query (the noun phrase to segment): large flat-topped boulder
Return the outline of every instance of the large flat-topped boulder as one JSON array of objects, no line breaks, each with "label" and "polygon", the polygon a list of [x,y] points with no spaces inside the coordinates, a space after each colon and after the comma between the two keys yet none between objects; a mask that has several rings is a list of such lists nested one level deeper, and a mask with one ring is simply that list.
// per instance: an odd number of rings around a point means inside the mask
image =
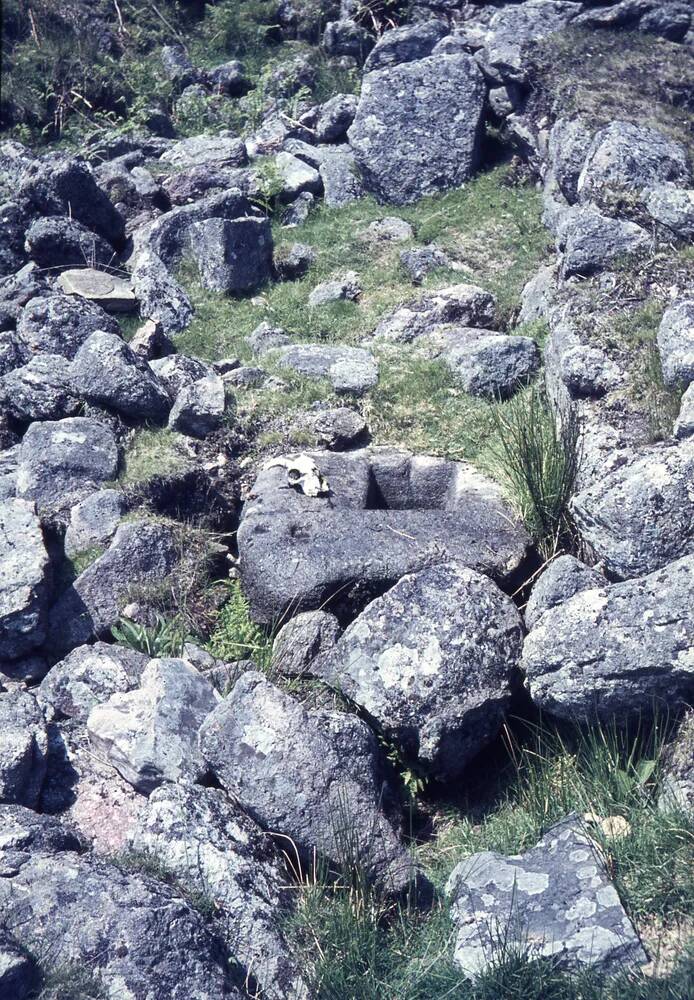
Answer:
[{"label": "large flat-topped boulder", "polygon": [[238,536],[242,580],[255,620],[269,623],[286,613],[317,609],[327,604],[352,615],[408,573],[452,560],[502,582],[513,575],[524,559],[530,540],[501,495],[497,486],[470,466],[393,449],[370,448],[346,454],[316,452],[309,455],[328,488],[314,496],[304,495],[301,481],[293,485],[293,470],[274,462],[259,474],[244,510]]}]

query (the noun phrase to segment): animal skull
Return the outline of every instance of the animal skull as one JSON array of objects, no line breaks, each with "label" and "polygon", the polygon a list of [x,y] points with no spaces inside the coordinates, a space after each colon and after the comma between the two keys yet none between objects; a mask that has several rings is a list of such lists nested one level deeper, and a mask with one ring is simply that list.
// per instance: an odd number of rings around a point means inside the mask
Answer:
[{"label": "animal skull", "polygon": [[282,467],[287,470],[287,478],[289,485],[302,491],[306,496],[315,497],[329,492],[329,485],[327,481],[322,475],[312,458],[304,453],[287,458],[279,458],[268,463],[264,468]]}]

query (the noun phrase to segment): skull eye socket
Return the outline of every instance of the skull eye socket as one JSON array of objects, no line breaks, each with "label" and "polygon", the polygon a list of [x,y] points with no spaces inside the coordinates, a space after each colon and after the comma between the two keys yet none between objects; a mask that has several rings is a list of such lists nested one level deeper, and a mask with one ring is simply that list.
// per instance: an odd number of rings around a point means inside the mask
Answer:
[{"label": "skull eye socket", "polygon": [[288,472],[288,479],[293,482],[299,481],[301,478],[301,472],[297,469],[290,469]]}]

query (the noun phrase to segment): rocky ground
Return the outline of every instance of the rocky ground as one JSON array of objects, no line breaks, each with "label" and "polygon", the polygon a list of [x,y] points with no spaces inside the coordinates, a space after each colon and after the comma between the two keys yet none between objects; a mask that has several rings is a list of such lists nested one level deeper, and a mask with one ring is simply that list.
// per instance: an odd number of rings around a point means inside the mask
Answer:
[{"label": "rocky ground", "polygon": [[4,8],[0,211],[0,1000],[685,1000],[694,996],[694,164],[692,143],[694,10],[689,0],[412,0],[220,0],[216,3],[46,2]]}]

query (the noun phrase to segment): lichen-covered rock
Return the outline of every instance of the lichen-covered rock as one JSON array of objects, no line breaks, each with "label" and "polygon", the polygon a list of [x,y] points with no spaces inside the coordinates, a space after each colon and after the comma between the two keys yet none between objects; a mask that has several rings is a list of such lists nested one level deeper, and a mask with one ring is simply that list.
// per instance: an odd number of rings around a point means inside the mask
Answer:
[{"label": "lichen-covered rock", "polygon": [[63,294],[51,294],[31,299],[24,308],[17,324],[17,337],[26,362],[36,353],[64,356],[69,359],[73,358],[83,343],[97,330],[120,336],[120,328],[117,321],[97,305]]},{"label": "lichen-covered rock", "polygon": [[649,575],[636,579],[583,591],[545,612],[531,629],[525,641],[521,666],[527,676],[531,697],[542,711],[566,720],[626,720],[658,710],[658,705],[668,710],[691,700],[694,693],[694,556],[687,556]]},{"label": "lichen-covered rock", "polygon": [[572,210],[564,231],[564,253],[562,263],[562,276],[566,278],[576,275],[587,276],[603,269],[620,257],[637,255],[644,252],[650,244],[648,233],[635,223],[621,219],[614,219],[604,215],[590,205]]},{"label": "lichen-covered rock", "polygon": [[148,662],[148,656],[127,647],[101,642],[97,642],[92,645],[81,646],[73,650],[62,660],[54,665],[43,679],[39,689],[39,701],[51,706],[57,718],[71,718],[85,721],[93,707],[106,701],[114,694],[128,691],[138,686],[143,671]]},{"label": "lichen-covered rock", "polygon": [[150,367],[165,387],[172,401],[176,399],[183,388],[214,374],[214,370],[210,364],[195,357],[183,354],[172,354],[172,355],[149,362]]},{"label": "lichen-covered rock", "polygon": [[264,828],[288,837],[304,863],[313,864],[313,851],[326,860],[334,871],[359,861],[371,879],[386,891],[397,894],[406,890],[416,875],[415,866],[384,811],[392,796],[379,767],[376,739],[365,723],[355,716],[326,711],[307,712],[300,703],[268,682],[261,674],[252,671],[242,675],[231,692],[205,721],[200,732],[200,749],[221,784],[254,820]]},{"label": "lichen-covered rock", "polygon": [[535,582],[526,606],[524,616],[527,629],[533,628],[545,611],[562,603],[582,591],[602,587],[606,581],[600,573],[571,555],[561,555],[552,561]]},{"label": "lichen-covered rock", "polygon": [[658,330],[657,341],[665,381],[672,386],[687,386],[694,381],[694,299],[686,298],[675,301],[665,312]]},{"label": "lichen-covered rock", "polygon": [[345,146],[340,146],[323,155],[319,167],[319,173],[322,183],[324,204],[329,207],[340,208],[362,197],[366,192],[353,153]]},{"label": "lichen-covered rock", "polygon": [[364,65],[365,73],[425,58],[430,55],[437,44],[448,32],[448,26],[443,20],[433,19],[429,21],[406,24],[384,32],[368,56]]},{"label": "lichen-covered rock", "polygon": [[336,142],[343,139],[354,118],[358,102],[357,96],[351,94],[337,94],[320,106],[314,129],[317,142],[322,143]]},{"label": "lichen-covered rock", "polygon": [[578,817],[574,815],[550,828],[536,846],[520,855],[505,856],[495,852],[477,853],[460,862],[451,875],[446,888],[451,901],[451,916],[457,928],[454,959],[467,977],[476,978],[498,958],[501,946],[513,955],[517,948],[532,959],[549,958],[563,967],[594,966],[608,974],[646,962],[646,956],[636,932],[609,877],[603,856],[595,842],[586,834]]},{"label": "lichen-covered rock", "polygon": [[443,335],[445,347],[441,356],[454,375],[456,381],[471,395],[495,400],[508,398],[528,381],[540,365],[540,353],[535,341],[527,337],[511,335],[500,335],[492,331],[455,328]]},{"label": "lichen-covered rock", "polygon": [[218,166],[243,167],[249,162],[245,145],[242,139],[225,136],[214,136],[198,135],[179,140],[161,156],[161,162],[177,168],[183,168],[197,166],[203,163]]},{"label": "lichen-covered rock", "polygon": [[691,486],[694,475],[694,441],[688,439],[675,446],[658,446],[634,455],[621,465],[575,495],[571,505],[574,518],[582,539],[591,546],[610,574],[622,579],[644,575],[694,550],[694,495]]},{"label": "lichen-covered rock", "polygon": [[106,545],[114,535],[126,508],[125,498],[122,491],[114,489],[104,489],[90,495],[71,509],[69,522],[64,539],[64,548],[67,556],[72,557],[94,546]]},{"label": "lichen-covered rock", "polygon": [[220,427],[223,419],[226,404],[224,383],[218,375],[212,374],[183,387],[178,394],[170,412],[168,425],[171,430],[194,437],[203,438]]},{"label": "lichen-covered rock", "polygon": [[433,56],[376,71],[365,76],[355,119],[347,134],[366,186],[380,201],[406,205],[426,195],[458,186],[471,176],[477,164],[486,88],[481,71],[471,56],[461,55]]},{"label": "lichen-covered rock", "polygon": [[212,218],[194,224],[191,229],[191,249],[199,270],[203,285],[210,290],[230,294],[245,293],[256,289],[270,278],[272,267],[272,237],[269,219],[249,217],[229,220]]},{"label": "lichen-covered rock", "polygon": [[421,297],[398,307],[378,323],[373,335],[373,339],[399,343],[411,343],[436,331],[437,327],[449,324],[479,328],[489,328],[495,321],[496,303],[493,295],[478,286],[466,284],[459,284],[424,293]]},{"label": "lichen-covered rock", "polygon": [[333,649],[341,633],[341,629],[336,617],[328,612],[318,610],[299,614],[282,626],[274,641],[272,657],[273,668],[286,676],[292,677],[315,673],[311,663]]},{"label": "lichen-covered rock", "polygon": [[279,349],[278,353],[280,366],[289,368],[310,379],[329,379],[336,393],[362,395],[378,383],[378,363],[369,351],[348,346],[323,344],[296,344]]},{"label": "lichen-covered rock", "polygon": [[647,210],[651,216],[657,223],[670,229],[676,236],[689,241],[694,240],[694,190],[684,190],[672,185],[665,185],[654,188],[648,196],[646,203]]},{"label": "lichen-covered rock", "polygon": [[505,5],[490,18],[488,30],[483,39],[485,44],[482,54],[483,64],[490,75],[506,82],[526,82],[528,65],[527,50],[529,44],[543,39],[564,28],[581,13],[582,7],[580,3],[563,0],[533,0],[522,4]]},{"label": "lichen-covered rock", "polygon": [[287,873],[267,836],[218,789],[164,785],[152,793],[130,838],[131,848],[156,857],[181,883],[214,901],[215,908],[222,916],[223,933],[234,959],[242,966],[246,977],[258,983],[268,1000],[305,1000],[308,994],[285,937],[282,924],[291,902],[287,884]]},{"label": "lichen-covered rock", "polygon": [[0,693],[0,803],[14,803],[32,808],[37,807],[46,771],[46,760],[48,743],[45,719],[36,699],[28,692],[17,689],[12,691]]},{"label": "lichen-covered rock", "polygon": [[17,475],[17,496],[36,501],[40,512],[45,507],[53,506],[74,497],[74,502],[81,500],[85,494],[95,491],[104,481],[116,479],[118,464],[118,451],[113,433],[109,427],[93,418],[71,417],[61,420],[31,424],[20,445]]},{"label": "lichen-covered rock", "polygon": [[694,817],[694,710],[690,708],[682,718],[672,739],[664,750],[662,759],[663,769],[660,783],[661,791],[658,802],[659,808],[665,811],[672,811],[685,813]]},{"label": "lichen-covered rock", "polygon": [[41,645],[45,636],[45,620],[50,591],[50,565],[40,525],[33,503],[19,499],[0,500],[0,660],[16,660]]},{"label": "lichen-covered rock", "polygon": [[71,371],[69,361],[60,355],[42,354],[34,357],[26,364],[0,377],[0,409],[22,424],[46,420],[58,420],[75,414],[81,405],[73,389],[70,375]]},{"label": "lichen-covered rock", "polygon": [[127,416],[143,420],[161,421],[166,417],[170,406],[168,394],[154,374],[147,362],[137,356],[120,337],[99,331],[90,336],[79,349],[71,365],[71,382],[75,393],[85,400],[114,409]]},{"label": "lichen-covered rock", "polygon": [[114,693],[108,700],[93,707],[86,722],[91,743],[137,791],[147,795],[164,782],[196,782],[205,775],[206,768],[197,747],[198,729],[217,703],[214,690],[207,680],[182,659],[153,659],[143,670],[138,689],[122,693]]},{"label": "lichen-covered rock", "polygon": [[48,641],[51,652],[58,655],[65,654],[75,647],[106,636],[112,626],[116,624],[133,585],[159,583],[172,571],[182,554],[174,531],[169,524],[142,520],[123,523],[119,527],[109,548],[78,576],[74,583],[63,592],[50,610]]},{"label": "lichen-covered rock", "polygon": [[62,269],[61,268],[106,266],[114,263],[115,253],[112,247],[103,239],[79,223],[76,219],[65,217],[39,218],[27,229],[25,245],[30,258],[41,268]]},{"label": "lichen-covered rock", "polygon": [[150,250],[143,250],[138,255],[132,274],[133,287],[140,305],[140,314],[143,319],[158,322],[166,334],[174,334],[183,330],[189,325],[193,315],[193,307],[187,294],[175,280],[166,266],[159,256]]},{"label": "lichen-covered rock", "polygon": [[345,407],[318,409],[314,412],[304,414],[299,423],[315,436],[320,445],[331,450],[347,450],[360,444],[365,444],[369,436],[366,422],[358,411]]},{"label": "lichen-covered rock", "polygon": [[623,200],[645,200],[647,189],[657,185],[671,183],[686,187],[690,179],[686,151],[681,145],[654,129],[624,121],[613,121],[595,134],[577,184],[578,197],[582,203],[591,202],[606,211],[615,210]]},{"label": "lichen-covered rock", "polygon": [[34,853],[17,869],[0,878],[0,904],[7,925],[24,948],[39,954],[49,940],[64,969],[85,969],[98,982],[106,1000],[122,1000],[125,996],[154,1000],[241,1000],[241,993],[232,985],[224,945],[207,921],[191,904],[171,889],[138,872],[128,873],[104,861],[95,861],[71,851],[60,853]]},{"label": "lichen-covered rock", "polygon": [[694,381],[685,391],[682,397],[678,416],[673,427],[673,434],[675,438],[682,439],[690,437],[694,435]]},{"label": "lichen-covered rock", "polygon": [[318,673],[343,692],[377,722],[381,729],[442,780],[456,779],[473,756],[496,735],[512,693],[522,644],[522,621],[515,606],[490,579],[461,566],[448,562],[404,577],[382,597],[374,600],[346,630],[331,653],[318,662]]}]

